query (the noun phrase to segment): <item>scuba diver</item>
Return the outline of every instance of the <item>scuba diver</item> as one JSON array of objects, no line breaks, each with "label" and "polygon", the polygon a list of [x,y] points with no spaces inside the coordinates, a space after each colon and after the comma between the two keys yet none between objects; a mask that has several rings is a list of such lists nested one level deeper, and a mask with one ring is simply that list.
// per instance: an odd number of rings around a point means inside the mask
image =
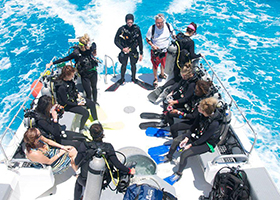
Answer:
[{"label": "scuba diver", "polygon": [[165,74],[164,73],[165,63],[166,61],[167,49],[170,44],[170,39],[172,36],[173,40],[176,36],[175,32],[173,28],[169,23],[165,22],[165,19],[163,14],[159,14],[155,16],[155,24],[151,26],[150,27],[146,35],[146,39],[147,43],[151,46],[151,61],[153,65],[154,83],[156,87],[158,83],[157,74],[157,69],[159,64],[161,64],[161,68],[160,66],[161,72],[159,78],[163,79],[167,78]]},{"label": "scuba diver", "polygon": [[93,100],[96,104],[97,100],[97,84],[98,76],[97,71],[98,61],[95,57],[97,54],[96,49],[96,45],[94,42],[90,45],[90,39],[87,33],[79,39],[79,43],[78,47],[76,47],[72,53],[65,57],[49,63],[45,66],[48,68],[52,65],[54,64],[58,64],[64,62],[74,59],[75,61],[75,66],[77,69],[81,77],[82,84],[86,94],[86,98]]},{"label": "scuba diver", "polygon": [[75,147],[76,149],[82,143],[80,142],[85,140],[85,137],[79,133],[73,132],[74,131],[65,130],[65,126],[61,126],[59,123],[59,118],[62,117],[63,113],[64,113],[64,109],[61,105],[52,103],[52,99],[50,96],[44,95],[39,98],[37,105],[35,109],[34,117],[35,119],[35,127],[37,127],[41,132],[44,136],[50,139],[53,139],[58,143],[65,145],[70,145]]},{"label": "scuba diver", "polygon": [[[181,100],[170,102],[175,104],[171,105],[171,104],[167,106],[172,106],[172,110],[168,111],[165,116],[165,121],[171,126],[170,131],[174,125],[174,117],[181,119],[185,119],[188,121],[183,121],[177,124],[185,123],[189,124],[191,120],[193,120],[197,115],[198,114],[197,107],[200,101],[208,96],[209,97],[213,93],[209,94],[209,90],[212,86],[212,82],[210,81],[198,80],[196,83],[194,92],[191,96],[191,97],[186,100],[188,101],[179,101]],[[177,137],[179,135],[175,134],[173,138]]]},{"label": "scuba diver", "polygon": [[[178,145],[182,150],[182,154],[181,152],[178,171],[168,178],[168,182],[173,183],[179,180],[182,176],[182,172],[186,166],[188,158],[193,156],[202,154],[208,152],[212,152],[219,141],[220,134],[219,129],[220,119],[223,118],[216,107],[217,103],[217,99],[213,97],[209,97],[200,101],[198,108],[199,115],[195,118],[194,122],[191,127],[186,133],[179,136],[174,139],[172,143],[169,151],[167,155],[161,157],[159,162],[168,162],[172,160],[172,156],[175,152]],[[192,133],[194,133],[195,137],[192,136]]]},{"label": "scuba diver", "polygon": [[[81,172],[78,177],[75,185],[74,200],[79,200],[82,194],[83,188],[86,184],[88,171],[90,162],[93,158],[93,156],[97,156],[102,157],[108,161],[109,165],[111,165],[110,170],[114,167],[120,171],[120,174],[131,174],[131,175],[135,174],[135,168],[131,168],[131,169],[127,167],[119,161],[117,157],[114,149],[111,143],[107,143],[103,142],[104,134],[102,125],[99,123],[95,123],[97,124],[92,124],[89,130],[91,136],[93,140],[90,142],[83,142],[78,149],[78,154],[75,160],[76,165],[81,168]],[[104,188],[110,183],[111,179],[110,175],[105,173],[103,179],[103,184],[102,188]]]},{"label": "scuba diver", "polygon": [[[163,102],[163,106],[164,110],[162,114],[167,115],[169,111],[173,110],[173,108],[182,107],[190,98],[193,94],[195,89],[196,82],[198,78],[197,77],[194,73],[190,63],[186,63],[186,64],[180,71],[182,78],[178,83],[174,84],[171,88],[171,92],[166,98]],[[169,123],[170,127],[173,123],[173,121],[169,120],[170,121],[166,121],[167,118],[164,118],[162,122],[161,126],[167,126],[167,123]]]},{"label": "scuba diver", "polygon": [[75,68],[69,65],[67,65],[63,67],[62,72],[55,84],[57,99],[58,103],[64,107],[65,111],[67,111],[75,113],[82,115],[82,116],[79,129],[82,134],[86,128],[84,127],[86,122],[89,117],[89,113],[87,109],[82,106],[86,106],[89,110],[90,109],[93,120],[97,120],[96,103],[87,98],[82,98],[78,92],[74,81],[73,80],[75,73]]},{"label": "scuba diver", "polygon": [[[130,59],[131,70],[132,74],[131,80],[134,82],[138,82],[136,80],[136,64],[139,57],[139,61],[143,60],[142,59],[143,51],[143,45],[141,32],[139,27],[135,24],[133,24],[134,22],[134,16],[131,14],[127,14],[125,17],[126,25],[120,27],[117,32],[115,36],[114,41],[115,45],[121,50],[118,57],[119,61],[122,65],[121,66],[121,79],[118,81],[121,85],[125,80],[125,75],[128,58]],[[137,54],[139,54],[137,50],[138,45],[139,47],[140,55]]]}]

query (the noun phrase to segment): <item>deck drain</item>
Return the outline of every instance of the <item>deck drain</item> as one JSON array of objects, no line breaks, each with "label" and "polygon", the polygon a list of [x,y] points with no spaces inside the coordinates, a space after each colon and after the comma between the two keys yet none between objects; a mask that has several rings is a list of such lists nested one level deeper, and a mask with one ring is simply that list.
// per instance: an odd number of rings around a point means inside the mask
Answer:
[{"label": "deck drain", "polygon": [[136,109],[132,106],[128,106],[124,108],[124,112],[130,114],[128,113],[133,113],[135,110]]}]

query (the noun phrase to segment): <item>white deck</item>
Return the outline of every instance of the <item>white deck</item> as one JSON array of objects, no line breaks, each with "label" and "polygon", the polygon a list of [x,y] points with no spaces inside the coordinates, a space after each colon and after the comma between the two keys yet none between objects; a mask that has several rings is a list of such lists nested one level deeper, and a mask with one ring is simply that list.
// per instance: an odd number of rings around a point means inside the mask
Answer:
[{"label": "white deck", "polygon": [[[140,114],[143,112],[152,112],[161,113],[162,109],[160,106],[162,104],[154,105],[148,101],[147,96],[150,92],[131,82],[130,81],[130,75],[126,75],[126,83],[120,87],[116,92],[104,92],[104,90],[117,80],[109,75],[108,78],[108,84],[104,84],[104,79],[100,75],[98,86],[99,90],[98,95],[98,102],[102,110],[99,119],[102,124],[113,124],[114,130],[105,129],[105,141],[112,143],[116,150],[126,146],[134,146],[143,149],[146,153],[150,147],[161,145],[169,139],[147,137],[144,130],[140,130],[139,125],[140,122],[144,122],[146,120],[140,118]],[[183,173],[182,179],[174,185],[178,199],[182,200],[184,199],[197,200],[200,195],[207,195],[211,189],[211,185],[206,182],[204,178],[203,169],[199,157],[195,156],[188,160],[188,164]],[[67,200],[73,199],[74,187],[76,178],[75,177],[72,169],[70,169],[65,173],[55,177],[55,185],[37,199],[60,199]],[[177,168],[175,164],[166,163],[164,164],[158,165],[157,173],[159,177],[164,178],[172,174]],[[253,152],[251,158],[254,162],[250,162],[250,166],[262,166],[255,152]],[[140,75],[138,78],[149,83],[151,83],[153,79],[152,74]],[[135,111],[131,113],[127,113],[123,110],[129,106],[133,107]],[[240,135],[242,142],[247,139],[241,132],[237,134]],[[33,184],[31,189],[35,190],[41,185],[39,184]],[[1,179],[8,175],[2,171],[1,175]],[[249,142],[245,142],[245,146],[250,146]],[[20,195],[22,200],[27,198]],[[40,176],[38,176],[38,183],[40,183]],[[34,199],[29,196],[29,199]],[[161,81],[160,85],[164,83]]]}]

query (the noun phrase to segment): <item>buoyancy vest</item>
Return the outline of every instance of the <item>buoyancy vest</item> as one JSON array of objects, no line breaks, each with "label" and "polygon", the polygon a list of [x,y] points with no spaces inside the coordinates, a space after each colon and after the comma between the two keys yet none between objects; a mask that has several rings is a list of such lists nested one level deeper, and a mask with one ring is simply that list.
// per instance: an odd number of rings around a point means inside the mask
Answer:
[{"label": "buoyancy vest", "polygon": [[81,76],[86,76],[93,72],[97,70],[96,67],[97,69],[98,64],[97,60],[93,57],[92,52],[93,51],[87,50],[85,52],[81,52],[79,48],[77,47],[76,47],[73,52],[77,55],[78,59],[75,64],[76,68],[77,68],[78,72]]},{"label": "buoyancy vest", "polygon": [[177,87],[174,91],[172,96],[174,100],[181,99],[179,98],[184,98],[184,95],[186,91],[187,91],[190,84],[194,82],[195,83],[198,79],[196,75],[193,76],[193,77],[187,80],[183,80],[183,79],[179,82]]},{"label": "buoyancy vest", "polygon": [[130,27],[129,27],[126,25],[122,26],[121,29],[121,34],[119,35],[120,39],[120,42],[123,47],[128,47],[132,50],[137,49],[135,48],[139,45],[138,42],[138,38],[140,35],[140,28],[135,24],[134,24]]},{"label": "buoyancy vest", "polygon": [[[56,80],[54,84],[55,84],[55,91],[57,92],[60,86],[61,87],[65,87],[67,95],[68,102],[69,101],[74,102],[78,101],[76,100],[77,98],[78,92],[76,88],[75,83],[72,81],[68,81],[68,82],[61,80]],[[64,106],[65,102],[62,102],[62,100],[59,94],[57,94],[57,100],[59,104]]]},{"label": "buoyancy vest", "polygon": [[187,61],[188,63],[191,59],[189,54],[190,54],[189,50],[185,48],[187,45],[187,43],[191,41],[191,38],[182,33],[178,33],[176,37],[176,41],[175,42],[177,46],[178,49],[177,54],[177,58],[176,62],[179,68],[182,68]]},{"label": "buoyancy vest", "polygon": [[200,114],[200,120],[199,125],[195,130],[195,138],[198,139],[203,135],[205,131],[209,128],[210,124],[214,122],[214,121],[218,121],[219,125],[219,126],[215,131],[209,139],[208,137],[207,143],[211,144],[214,148],[217,145],[220,139],[221,133],[221,127],[223,120],[223,115],[216,109],[213,115],[209,117],[205,117]]}]

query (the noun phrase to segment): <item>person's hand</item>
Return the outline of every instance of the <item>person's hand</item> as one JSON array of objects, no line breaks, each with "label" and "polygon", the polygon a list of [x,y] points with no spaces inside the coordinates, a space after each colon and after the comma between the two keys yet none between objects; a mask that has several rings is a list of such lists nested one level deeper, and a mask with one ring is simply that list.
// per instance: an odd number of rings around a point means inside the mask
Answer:
[{"label": "person's hand", "polygon": [[55,122],[57,122],[58,116],[56,109],[58,105],[57,104],[53,105],[53,106],[50,111],[51,114],[54,121]]},{"label": "person's hand", "polygon": [[61,146],[64,148],[60,148],[64,150],[71,151],[73,148],[74,150],[74,147],[69,145],[65,146]]},{"label": "person's hand", "polygon": [[50,63],[46,64],[46,68],[50,68],[53,64],[51,61]]},{"label": "person's hand", "polygon": [[189,140],[188,136],[187,138],[186,136],[185,139],[180,142],[179,147],[182,148],[186,146],[188,145],[186,145]]},{"label": "person's hand", "polygon": [[134,175],[136,171],[135,168],[131,168],[130,170],[130,174],[133,175]]},{"label": "person's hand", "polygon": [[142,61],[143,57],[144,56],[140,54],[139,59],[139,61]]},{"label": "person's hand", "polygon": [[170,106],[172,106],[178,102],[175,100],[169,100],[168,102]]},{"label": "person's hand", "polygon": [[127,54],[128,52],[129,54],[130,48],[129,47],[125,47],[124,49],[123,47],[123,52]]},{"label": "person's hand", "polygon": [[189,144],[185,146],[184,149],[185,150],[190,149],[188,148],[192,147],[192,144]]},{"label": "person's hand", "polygon": [[176,109],[174,109],[169,112],[172,114],[178,114],[179,111]]},{"label": "person's hand", "polygon": [[153,43],[151,46],[153,50],[156,50],[160,48],[155,45]]}]

